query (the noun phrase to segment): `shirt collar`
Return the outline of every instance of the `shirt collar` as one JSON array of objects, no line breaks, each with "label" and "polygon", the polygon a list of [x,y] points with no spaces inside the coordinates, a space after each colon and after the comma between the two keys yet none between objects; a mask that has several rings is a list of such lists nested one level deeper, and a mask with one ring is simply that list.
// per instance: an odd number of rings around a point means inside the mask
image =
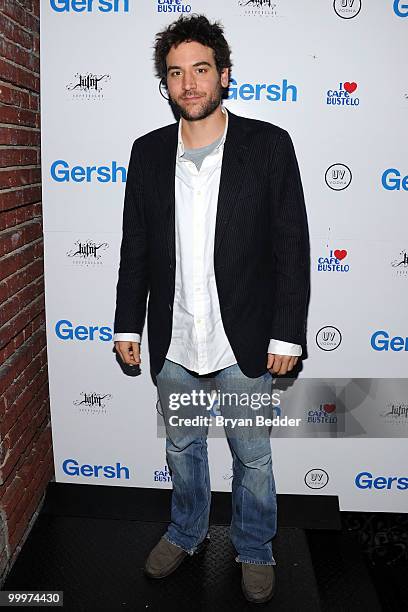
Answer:
[{"label": "shirt collar", "polygon": [[[185,151],[184,144],[182,138],[181,131],[183,118],[180,118],[178,129],[178,143],[177,156],[179,157],[183,156]],[[224,132],[222,138],[220,142],[215,149],[216,152],[225,142],[226,137],[228,128],[228,112],[226,108],[221,103],[221,108],[222,112],[226,115],[226,120]]]}]

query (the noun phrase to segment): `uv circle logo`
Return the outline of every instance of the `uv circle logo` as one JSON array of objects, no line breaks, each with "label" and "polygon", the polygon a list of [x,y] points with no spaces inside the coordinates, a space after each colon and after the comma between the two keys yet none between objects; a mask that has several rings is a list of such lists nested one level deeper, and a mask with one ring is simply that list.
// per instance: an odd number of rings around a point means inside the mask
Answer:
[{"label": "uv circle logo", "polygon": [[334,10],[337,15],[343,19],[351,19],[355,17],[359,14],[361,10],[362,4],[361,0],[334,0],[333,5]]},{"label": "uv circle logo", "polygon": [[325,180],[326,184],[329,188],[333,190],[340,191],[345,189],[351,184],[352,178],[352,173],[350,169],[347,165],[340,163],[335,163],[330,166],[326,171],[325,176]]},{"label": "uv circle logo", "polygon": [[318,347],[323,350],[328,351],[332,351],[338,348],[341,343],[342,339],[342,334],[338,329],[333,326],[325,326],[318,331],[316,335],[316,342]]},{"label": "uv circle logo", "polygon": [[169,101],[170,99],[167,95],[167,90],[164,83],[163,79],[162,78],[159,82],[159,92],[162,97],[166,100]]},{"label": "uv circle logo", "polygon": [[325,487],[329,482],[329,478],[328,474],[325,470],[321,469],[311,469],[305,474],[304,481],[307,486],[312,489],[321,489]]},{"label": "uv circle logo", "polygon": [[399,17],[404,18],[408,17],[408,4],[406,1],[402,0],[394,0],[393,7],[394,13]]}]

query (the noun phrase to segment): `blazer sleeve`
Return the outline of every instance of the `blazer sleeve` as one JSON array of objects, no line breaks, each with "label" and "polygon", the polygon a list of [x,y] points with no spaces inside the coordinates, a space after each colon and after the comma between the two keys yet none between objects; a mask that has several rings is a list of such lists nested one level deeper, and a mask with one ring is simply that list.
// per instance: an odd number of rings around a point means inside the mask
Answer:
[{"label": "blazer sleeve", "polygon": [[148,267],[148,248],[147,231],[144,204],[142,169],[139,152],[136,140],[133,144],[128,167],[123,212],[122,235],[118,280],[116,288],[116,305],[114,321],[114,333],[132,333],[141,335],[144,327],[146,312],[146,303],[149,290]]},{"label": "blazer sleeve", "polygon": [[298,344],[305,350],[306,346],[306,326],[307,310],[310,287],[310,248],[308,224],[300,173],[293,144],[288,132],[282,129],[274,151],[270,176],[271,201],[270,232],[271,258],[271,288],[270,301],[272,312],[269,338],[278,338],[283,341]]}]

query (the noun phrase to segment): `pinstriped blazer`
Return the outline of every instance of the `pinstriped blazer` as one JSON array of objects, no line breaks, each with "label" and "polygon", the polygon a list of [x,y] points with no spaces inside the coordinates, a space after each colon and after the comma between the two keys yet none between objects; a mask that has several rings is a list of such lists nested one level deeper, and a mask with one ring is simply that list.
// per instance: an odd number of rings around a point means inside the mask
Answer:
[{"label": "pinstriped blazer", "polygon": [[[256,377],[266,373],[267,351],[270,337],[302,345],[303,355],[307,354],[306,341],[307,310],[310,287],[310,252],[308,224],[300,173],[292,141],[287,131],[268,122],[237,116],[229,110],[229,124],[224,149],[218,199],[214,243],[214,269],[221,314],[225,331],[240,368],[248,377]],[[154,380],[163,365],[171,339],[175,278],[175,170],[178,134],[178,122],[147,133],[134,141],[130,158],[124,200],[122,235],[113,333],[143,333],[146,311],[151,374]]]}]

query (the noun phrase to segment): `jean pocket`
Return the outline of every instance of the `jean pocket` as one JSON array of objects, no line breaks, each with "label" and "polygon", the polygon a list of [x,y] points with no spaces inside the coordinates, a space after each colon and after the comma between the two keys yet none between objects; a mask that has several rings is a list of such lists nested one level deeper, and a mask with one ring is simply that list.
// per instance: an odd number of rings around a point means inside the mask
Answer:
[{"label": "jean pocket", "polygon": [[161,375],[164,369],[165,363],[165,361],[164,361],[162,366],[159,372],[157,373],[156,374],[156,379]]},{"label": "jean pocket", "polygon": [[160,370],[156,375],[156,378],[163,375],[166,369],[166,368],[170,366],[172,362],[165,358],[161,369]]}]

